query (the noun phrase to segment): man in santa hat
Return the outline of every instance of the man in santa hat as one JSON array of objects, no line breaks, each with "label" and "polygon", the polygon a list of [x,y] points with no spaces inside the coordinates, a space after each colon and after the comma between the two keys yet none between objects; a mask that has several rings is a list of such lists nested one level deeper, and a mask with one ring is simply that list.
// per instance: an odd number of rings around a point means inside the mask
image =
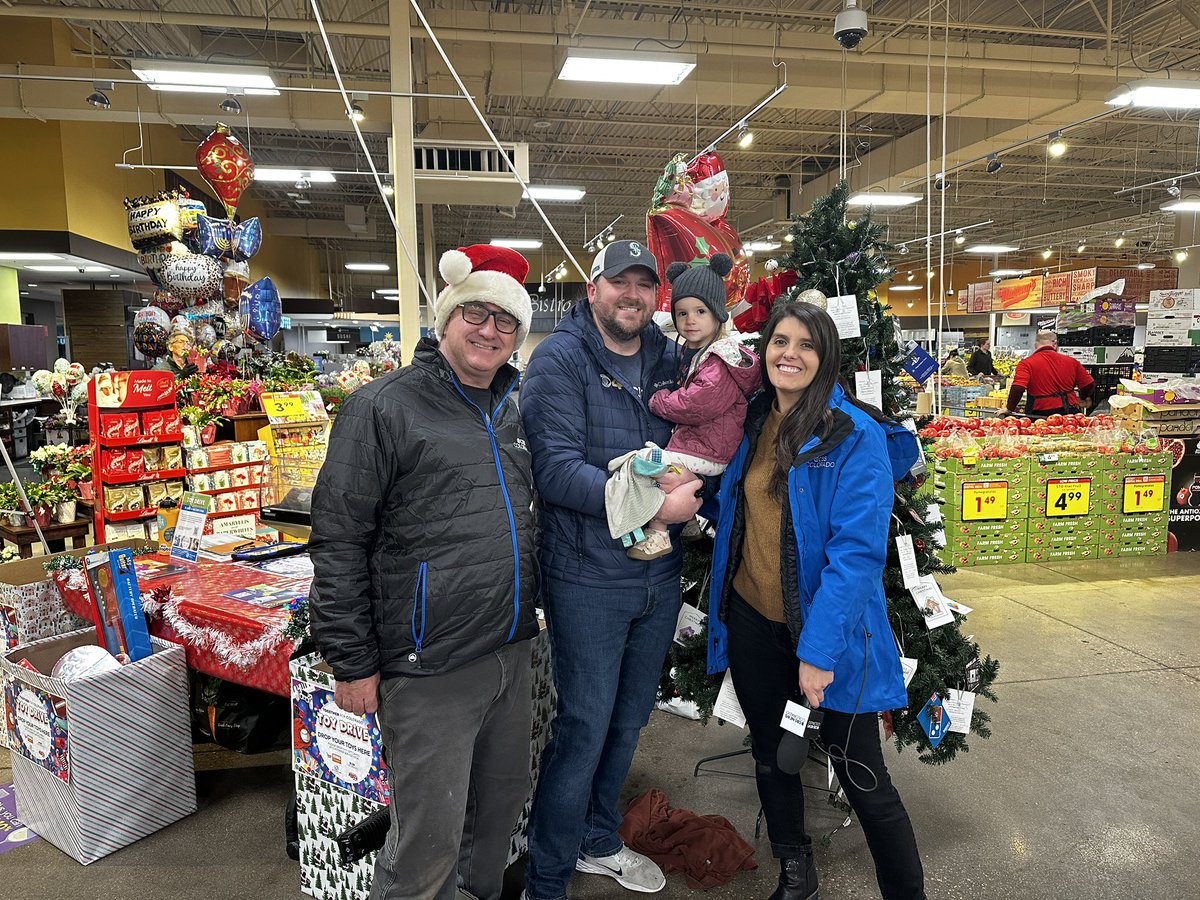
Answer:
[{"label": "man in santa hat", "polygon": [[531,640],[538,632],[533,605],[537,594],[531,458],[512,393],[519,375],[507,362],[528,334],[533,308],[523,284],[529,263],[513,250],[477,244],[444,254],[439,265],[447,284],[434,303],[437,339],[422,338],[411,364],[355,390],[340,407],[313,495],[310,549],[314,572],[311,606],[313,637],[336,677],[336,705],[353,714],[377,713],[387,755],[392,801],[391,831],[377,861],[371,898],[449,900],[462,890],[482,900],[499,898],[511,832],[529,792]]}]

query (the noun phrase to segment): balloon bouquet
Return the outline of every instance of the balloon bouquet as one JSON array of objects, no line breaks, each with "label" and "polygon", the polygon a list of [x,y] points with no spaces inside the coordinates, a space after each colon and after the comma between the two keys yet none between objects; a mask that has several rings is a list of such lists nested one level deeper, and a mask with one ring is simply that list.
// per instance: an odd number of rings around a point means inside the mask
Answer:
[{"label": "balloon bouquet", "polygon": [[190,198],[186,191],[161,193],[150,197],[126,198],[128,232],[141,264],[157,288],[149,306],[135,314],[134,345],[148,359],[165,356],[170,334],[184,332],[203,354],[214,359],[232,359],[242,347],[269,343],[281,325],[281,304],[278,292],[269,276],[249,283],[249,261],[261,248],[262,230],[258,217],[236,223],[236,208],[245,189],[253,181],[254,165],[244,145],[221,123],[196,149],[197,169],[224,206],[225,218],[210,216],[203,202]]},{"label": "balloon bouquet", "polygon": [[[743,251],[737,233],[725,219],[728,208],[730,191],[728,174],[719,155],[710,152],[701,155],[689,164],[682,153],[673,157],[656,183],[650,209],[647,215],[647,242],[662,272],[673,262],[679,261],[694,265],[704,264],[714,253],[727,253],[734,261],[733,269],[725,279],[727,296],[726,305],[734,316],[740,312],[750,274],[750,263]],[[662,325],[670,321],[671,285],[664,279],[658,290],[656,320]]]}]

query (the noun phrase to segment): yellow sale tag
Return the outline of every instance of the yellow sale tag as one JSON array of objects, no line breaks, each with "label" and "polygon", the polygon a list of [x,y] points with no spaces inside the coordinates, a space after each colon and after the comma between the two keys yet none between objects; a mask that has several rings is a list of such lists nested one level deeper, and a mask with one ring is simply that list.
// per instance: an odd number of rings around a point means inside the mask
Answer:
[{"label": "yellow sale tag", "polygon": [[1139,476],[1126,476],[1124,480],[1123,510],[1125,514],[1162,512],[1165,508],[1166,475],[1141,475]]},{"label": "yellow sale tag", "polygon": [[1084,516],[1090,512],[1091,478],[1068,478],[1066,479],[1051,479],[1047,481],[1047,500],[1045,513],[1048,518],[1061,517]]},{"label": "yellow sale tag", "polygon": [[272,396],[263,396],[264,411],[271,418],[288,419],[305,417],[305,409],[300,397],[296,395],[279,394]]},{"label": "yellow sale tag", "polygon": [[966,521],[1001,520],[1007,519],[1008,481],[992,481],[990,482],[965,482],[962,486],[962,497],[961,520]]}]

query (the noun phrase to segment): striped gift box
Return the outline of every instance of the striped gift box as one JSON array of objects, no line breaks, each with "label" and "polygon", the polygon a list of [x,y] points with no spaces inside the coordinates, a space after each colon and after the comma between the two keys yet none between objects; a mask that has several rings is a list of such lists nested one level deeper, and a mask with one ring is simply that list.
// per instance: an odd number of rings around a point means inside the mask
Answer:
[{"label": "striped gift box", "polygon": [[21,645],[0,658],[0,673],[13,683],[66,701],[66,734],[69,780],[65,780],[13,749],[11,759],[19,816],[31,829],[85,866],[196,811],[196,799],[184,650],[180,646],[152,637],[153,655],[94,677],[67,682],[17,666],[17,660],[27,659],[43,674],[51,671],[55,662],[69,649],[96,642],[94,627]]}]

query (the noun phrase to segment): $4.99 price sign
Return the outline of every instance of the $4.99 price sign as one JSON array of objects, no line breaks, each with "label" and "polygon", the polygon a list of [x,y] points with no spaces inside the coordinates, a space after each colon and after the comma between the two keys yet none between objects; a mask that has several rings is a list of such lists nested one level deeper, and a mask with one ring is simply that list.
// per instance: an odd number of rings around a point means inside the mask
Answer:
[{"label": "$4.99 price sign", "polygon": [[1008,481],[992,481],[990,482],[963,482],[962,487],[962,498],[961,517],[962,521],[1002,520],[1007,518]]},{"label": "$4.99 price sign", "polygon": [[1082,516],[1087,515],[1090,511],[1091,478],[1067,478],[1065,479],[1051,479],[1047,480],[1046,513],[1047,518]]},{"label": "$4.99 price sign", "polygon": [[1166,475],[1145,475],[1143,476],[1126,476],[1124,480],[1123,503],[1123,514],[1162,512],[1165,508]]}]

